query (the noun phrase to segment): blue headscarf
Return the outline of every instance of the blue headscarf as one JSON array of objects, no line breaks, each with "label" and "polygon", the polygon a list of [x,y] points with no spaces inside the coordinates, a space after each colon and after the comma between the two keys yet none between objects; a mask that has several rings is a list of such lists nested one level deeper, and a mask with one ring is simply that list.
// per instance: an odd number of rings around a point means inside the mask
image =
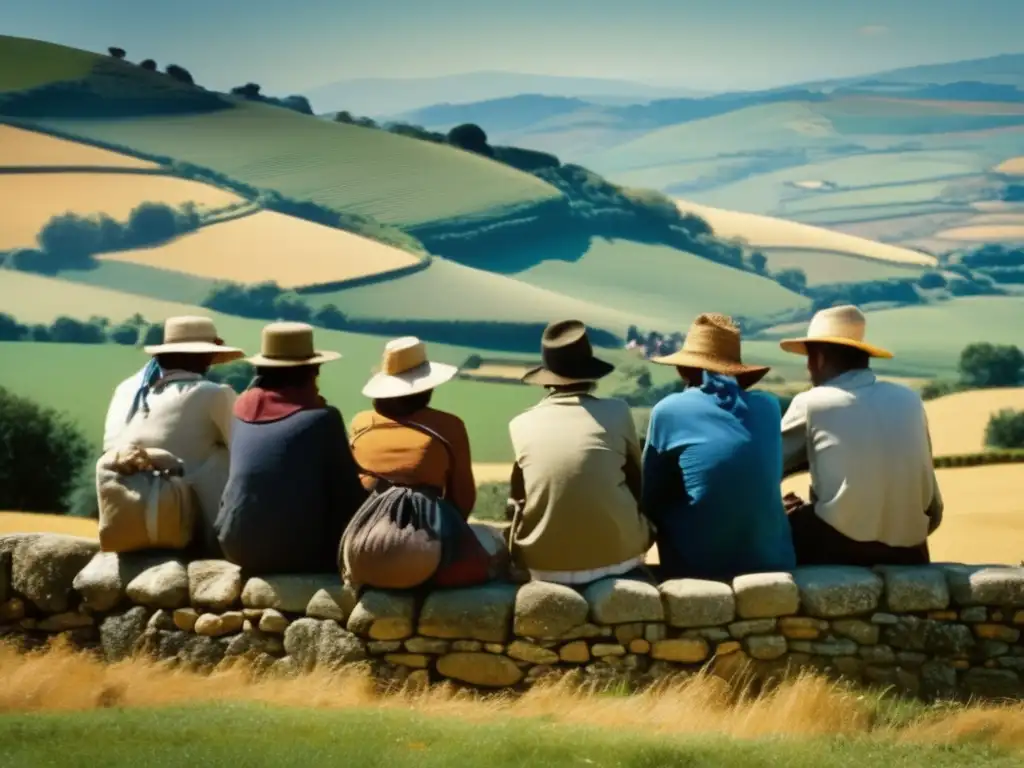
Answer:
[{"label": "blue headscarf", "polygon": [[139,386],[136,391],[133,400],[126,417],[125,423],[129,423],[137,411],[141,408],[145,414],[149,412],[147,397],[152,387],[165,375],[156,358],[152,358],[143,369]]}]

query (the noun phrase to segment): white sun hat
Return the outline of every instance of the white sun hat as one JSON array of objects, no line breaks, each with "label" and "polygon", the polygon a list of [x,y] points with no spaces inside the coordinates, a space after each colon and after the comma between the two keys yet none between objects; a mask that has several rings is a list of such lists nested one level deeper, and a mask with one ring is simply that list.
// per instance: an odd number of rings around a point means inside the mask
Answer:
[{"label": "white sun hat", "polygon": [[843,305],[821,310],[812,317],[806,337],[781,340],[780,347],[785,351],[796,354],[807,355],[807,342],[826,343],[851,347],[864,351],[872,357],[889,359],[893,357],[891,352],[864,340],[866,329],[866,317],[860,309],[852,305]]},{"label": "white sun hat", "polygon": [[418,338],[410,336],[392,340],[385,345],[380,371],[369,380],[362,390],[364,396],[374,399],[386,399],[400,397],[428,391],[454,378],[459,369],[455,366],[433,362],[428,359],[425,344]]},{"label": "white sun hat", "polygon": [[145,352],[153,356],[164,354],[213,354],[215,364],[235,360],[243,357],[244,353],[241,349],[224,345],[223,341],[218,335],[215,325],[210,318],[201,316],[177,316],[167,318],[164,324],[163,343],[156,345],[148,345],[144,347]]}]

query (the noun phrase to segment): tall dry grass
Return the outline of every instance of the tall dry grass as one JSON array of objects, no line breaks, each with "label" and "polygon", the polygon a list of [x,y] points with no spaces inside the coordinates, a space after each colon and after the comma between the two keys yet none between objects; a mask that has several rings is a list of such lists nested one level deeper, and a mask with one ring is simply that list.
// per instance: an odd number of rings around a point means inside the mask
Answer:
[{"label": "tall dry grass", "polygon": [[56,642],[46,649],[25,654],[0,644],[0,713],[35,711],[71,711],[113,707],[125,708],[239,702],[326,709],[370,708],[407,711],[482,723],[531,717],[557,723],[671,735],[722,735],[737,738],[779,737],[866,736],[897,742],[948,744],[980,742],[1024,751],[1024,704],[945,706],[906,705],[910,713],[899,714],[900,705],[884,701],[882,695],[861,691],[806,674],[756,694],[741,679],[731,682],[707,673],[662,683],[631,695],[615,695],[567,678],[552,684],[538,684],[523,695],[475,693],[446,684],[382,693],[365,671],[317,672],[290,678],[255,677],[241,665],[206,675],[140,658],[110,664]]}]

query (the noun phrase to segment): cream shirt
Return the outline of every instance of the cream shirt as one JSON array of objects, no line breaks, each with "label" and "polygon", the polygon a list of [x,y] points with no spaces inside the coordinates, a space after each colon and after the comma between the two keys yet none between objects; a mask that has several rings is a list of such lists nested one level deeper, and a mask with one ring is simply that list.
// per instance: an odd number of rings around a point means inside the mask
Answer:
[{"label": "cream shirt", "polygon": [[797,395],[782,420],[783,458],[786,473],[809,464],[813,507],[818,516],[848,538],[864,542],[879,542],[891,546],[917,546],[940,524],[943,504],[932,461],[931,443],[924,406],[916,393],[901,385],[879,381],[871,370],[848,371],[823,385]]}]

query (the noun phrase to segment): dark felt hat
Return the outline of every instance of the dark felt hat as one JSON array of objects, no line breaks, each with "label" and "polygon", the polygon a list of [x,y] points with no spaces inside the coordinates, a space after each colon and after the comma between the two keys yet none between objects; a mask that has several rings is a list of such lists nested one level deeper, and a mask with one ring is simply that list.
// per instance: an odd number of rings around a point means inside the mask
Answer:
[{"label": "dark felt hat", "polygon": [[543,333],[541,347],[542,365],[526,373],[521,380],[525,383],[542,386],[561,386],[594,382],[612,372],[615,366],[595,357],[585,326],[582,322],[575,320],[566,320],[549,324]]}]

